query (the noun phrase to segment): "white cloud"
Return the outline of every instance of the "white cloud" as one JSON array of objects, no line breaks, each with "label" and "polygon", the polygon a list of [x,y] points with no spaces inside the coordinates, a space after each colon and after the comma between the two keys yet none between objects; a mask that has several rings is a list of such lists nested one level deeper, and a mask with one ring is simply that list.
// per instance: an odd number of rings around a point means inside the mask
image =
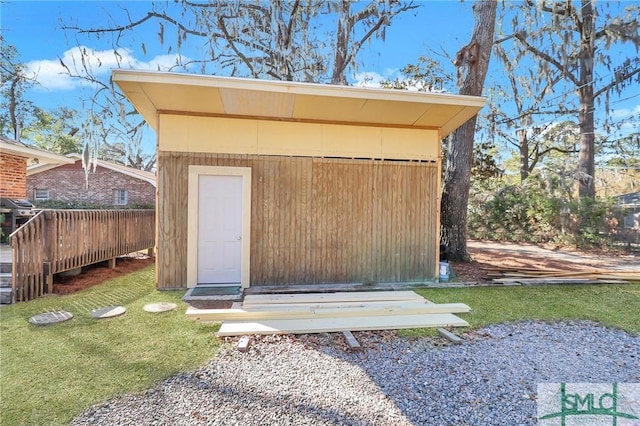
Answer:
[{"label": "white cloud", "polygon": [[627,118],[633,116],[640,115],[640,104],[636,105],[632,108],[622,108],[616,109],[614,108],[611,112],[611,116],[615,119],[620,119]]},{"label": "white cloud", "polygon": [[134,57],[131,51],[127,49],[109,50],[95,50],[82,45],[65,51],[61,57],[52,60],[48,59],[31,61],[26,64],[28,71],[40,84],[40,88],[47,90],[72,90],[91,84],[85,79],[71,77],[69,73],[76,76],[89,76],[96,79],[107,79],[112,69],[117,68],[153,70],[168,70],[176,66],[177,62],[186,62],[190,59],[176,55],[159,55],[146,62],[140,61]]},{"label": "white cloud", "polygon": [[420,82],[404,77],[400,77],[399,68],[386,68],[383,75],[373,71],[368,71],[355,74],[355,86],[381,88],[381,81],[393,81],[397,79],[400,82],[404,82],[404,87],[409,91],[429,91],[434,93],[445,92],[447,91],[436,88],[429,88]]}]

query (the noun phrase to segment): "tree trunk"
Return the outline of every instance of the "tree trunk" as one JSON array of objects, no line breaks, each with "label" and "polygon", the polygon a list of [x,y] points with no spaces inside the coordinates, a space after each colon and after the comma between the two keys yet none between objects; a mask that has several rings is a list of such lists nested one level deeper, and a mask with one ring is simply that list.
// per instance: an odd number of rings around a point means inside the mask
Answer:
[{"label": "tree trunk", "polygon": [[591,0],[582,0],[582,9],[581,7],[583,29],[581,33],[581,40],[579,56],[580,76],[579,98],[580,102],[579,122],[580,132],[580,146],[578,162],[579,197],[595,197],[595,166],[594,103],[594,46],[595,30],[593,9]]},{"label": "tree trunk", "polygon": [[344,71],[346,67],[346,60],[350,38],[350,29],[348,26],[348,21],[350,10],[350,5],[348,1],[344,0],[340,4],[340,9],[338,15],[338,21],[336,33],[336,44],[334,54],[333,69],[332,73],[331,84],[338,85],[346,85],[346,77]]},{"label": "tree trunk", "polygon": [[520,169],[521,183],[527,179],[530,170],[529,165],[529,147],[528,143],[527,130],[523,128],[518,131],[519,140],[520,162]]},{"label": "tree trunk", "polygon": [[[441,242],[449,247],[449,259],[466,261],[470,260],[467,250],[467,208],[470,186],[471,168],[473,160],[473,150],[476,116],[455,131],[449,141],[443,181],[443,190],[441,202]],[[482,90],[490,59],[494,35],[497,3],[495,0],[481,0],[474,4],[475,23],[470,43],[459,51],[454,63],[458,68],[458,85],[460,89],[460,94],[478,96],[482,94]]]}]

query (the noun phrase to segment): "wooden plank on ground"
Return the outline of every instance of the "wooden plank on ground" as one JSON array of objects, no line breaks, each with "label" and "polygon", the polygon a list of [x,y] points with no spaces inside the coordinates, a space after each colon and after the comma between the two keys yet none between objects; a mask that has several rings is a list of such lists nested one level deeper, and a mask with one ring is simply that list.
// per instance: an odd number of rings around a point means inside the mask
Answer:
[{"label": "wooden plank on ground", "polygon": [[395,302],[377,303],[373,302],[365,304],[347,304],[337,305],[332,302],[328,308],[320,304],[316,304],[308,306],[297,306],[299,304],[267,306],[263,305],[255,307],[251,306],[241,308],[219,309],[204,309],[188,308],[186,312],[187,317],[199,321],[209,322],[214,321],[246,320],[283,319],[296,319],[365,316],[411,315],[442,313],[463,313],[470,312],[469,306],[462,303],[437,304],[420,302],[407,302],[403,303]]},{"label": "wooden plank on ground", "polygon": [[296,309],[323,308],[337,308],[346,307],[351,308],[373,306],[408,305],[431,305],[433,303],[425,299],[414,299],[416,300],[384,301],[386,300],[363,301],[332,302],[300,303],[291,302],[293,303],[271,304],[252,304],[244,305],[240,303],[236,306],[231,307],[253,311],[263,310],[267,311],[271,310]]},{"label": "wooden plank on ground", "polygon": [[248,351],[249,350],[250,342],[250,337],[248,336],[244,336],[239,339],[239,340],[237,344],[237,350],[244,353]]},{"label": "wooden plank on ground", "polygon": [[493,279],[492,281],[496,283],[501,283],[505,284],[510,283],[519,283],[524,285],[529,284],[529,285],[534,284],[591,284],[598,283],[598,279],[580,278],[556,278],[551,277],[547,278],[507,278]]},{"label": "wooden plank on ground", "polygon": [[428,314],[426,315],[372,316],[337,318],[291,319],[279,320],[267,320],[255,322],[225,321],[217,333],[218,337],[257,334],[297,334],[351,331],[438,327],[461,326],[468,326],[467,322],[452,314]]},{"label": "wooden plank on ground", "polygon": [[380,300],[390,301],[411,300],[424,300],[424,298],[413,291],[377,291],[373,292],[351,292],[329,293],[286,294],[249,295],[245,297],[243,304],[245,306],[260,304],[318,303],[331,302],[338,302],[336,301],[346,302],[353,301],[360,302]]},{"label": "wooden plank on ground", "polygon": [[460,344],[462,343],[462,339],[458,336],[443,328],[438,328],[438,333],[449,341],[454,344]]},{"label": "wooden plank on ground", "polygon": [[348,331],[343,331],[343,335],[347,344],[352,351],[362,351],[363,349],[362,347],[357,340],[353,335],[352,332],[347,330]]}]

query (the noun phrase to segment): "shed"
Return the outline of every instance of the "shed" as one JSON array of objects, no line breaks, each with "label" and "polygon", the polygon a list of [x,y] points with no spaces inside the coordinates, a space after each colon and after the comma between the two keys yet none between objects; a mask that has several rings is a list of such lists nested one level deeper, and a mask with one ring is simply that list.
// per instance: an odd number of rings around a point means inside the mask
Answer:
[{"label": "shed", "polygon": [[355,87],[126,70],[114,70],[113,79],[157,134],[157,288],[171,289],[220,284],[239,284],[243,287],[266,285],[344,283],[422,282],[438,280],[441,139],[475,115],[483,107],[485,98]]}]

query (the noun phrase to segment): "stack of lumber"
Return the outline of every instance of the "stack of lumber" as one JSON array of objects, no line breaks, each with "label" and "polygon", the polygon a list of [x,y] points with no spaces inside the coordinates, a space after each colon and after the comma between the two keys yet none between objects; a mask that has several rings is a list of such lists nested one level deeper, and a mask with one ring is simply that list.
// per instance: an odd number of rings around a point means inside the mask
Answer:
[{"label": "stack of lumber", "polygon": [[461,303],[434,304],[412,291],[378,291],[376,292],[355,292],[247,295],[242,303],[235,303],[230,309],[203,309],[189,308],[185,314],[196,321],[208,322],[224,321],[217,336],[232,336],[256,334],[293,334],[392,329],[432,327],[468,326],[468,323],[454,314],[468,312],[471,308]]},{"label": "stack of lumber", "polygon": [[521,284],[525,285],[546,284],[588,284],[640,282],[640,271],[622,271],[601,269],[587,268],[581,271],[565,271],[557,269],[511,267],[502,266],[500,267],[493,267],[483,268],[489,278],[492,278],[492,282],[503,284]]}]

